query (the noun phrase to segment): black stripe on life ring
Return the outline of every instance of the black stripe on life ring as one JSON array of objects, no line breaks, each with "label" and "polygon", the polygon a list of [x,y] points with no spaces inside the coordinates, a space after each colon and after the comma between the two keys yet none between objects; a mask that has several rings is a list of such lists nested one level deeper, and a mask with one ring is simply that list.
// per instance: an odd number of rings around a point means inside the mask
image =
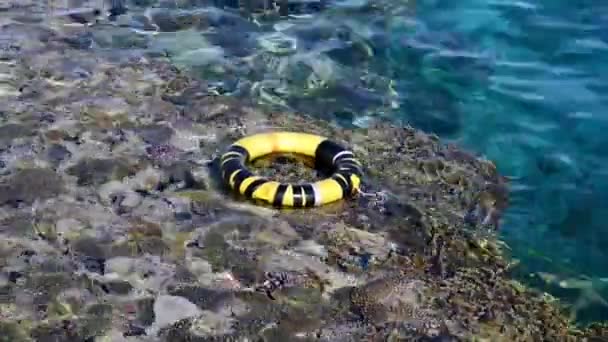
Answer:
[{"label": "black stripe on life ring", "polygon": [[338,165],[341,161],[350,160],[355,160],[354,158],[354,154],[350,151],[346,151],[346,153],[344,153],[339,156],[333,160],[334,165]]},{"label": "black stripe on life ring", "polygon": [[339,163],[336,168],[337,168],[338,172],[345,172],[343,171],[349,172],[356,175],[360,177],[362,177],[363,173],[361,166],[356,163],[352,161],[344,161],[340,163]]},{"label": "black stripe on life ring", "polygon": [[248,150],[241,146],[237,145],[231,145],[227,152],[235,152],[240,154],[243,156],[243,160],[244,162],[248,162],[250,156]]},{"label": "black stripe on life ring", "polygon": [[302,193],[303,189],[301,185],[292,185],[293,201],[293,206],[297,208],[303,207],[303,204],[304,198]]},{"label": "black stripe on life ring", "polygon": [[352,186],[349,177],[345,177],[343,174],[337,173],[330,177],[337,182],[340,186],[341,187],[343,192],[343,196],[345,196],[349,194],[351,190]]},{"label": "black stripe on life ring", "polygon": [[235,158],[231,158],[233,159],[229,159],[224,163],[223,163],[221,168],[222,170],[223,175],[222,175],[224,180],[226,184],[230,184],[230,179],[233,174],[237,171],[241,170],[245,170],[240,160]]},{"label": "black stripe on life ring", "polygon": [[280,184],[277,188],[274,198],[273,205],[276,207],[281,207],[283,203],[284,196],[287,190],[290,185],[288,184]]},{"label": "black stripe on life ring", "polygon": [[243,168],[239,173],[235,175],[233,180],[234,182],[234,187],[233,187],[235,190],[240,192],[240,187],[243,182],[248,178],[254,176],[249,170]]},{"label": "black stripe on life ring", "polygon": [[315,195],[312,184],[305,184],[301,186],[304,190],[305,198],[305,207],[314,207],[315,203]]},{"label": "black stripe on life ring", "polygon": [[336,155],[341,152],[346,151],[346,149],[334,142],[330,140],[325,140],[320,143],[315,152],[315,168],[319,170],[331,173],[335,170],[335,166],[333,160]]},{"label": "black stripe on life ring", "polygon": [[256,190],[263,184],[267,183],[268,181],[267,179],[261,178],[262,179],[257,179],[249,184],[245,190],[243,194],[245,196],[248,198],[252,198],[255,191]]}]

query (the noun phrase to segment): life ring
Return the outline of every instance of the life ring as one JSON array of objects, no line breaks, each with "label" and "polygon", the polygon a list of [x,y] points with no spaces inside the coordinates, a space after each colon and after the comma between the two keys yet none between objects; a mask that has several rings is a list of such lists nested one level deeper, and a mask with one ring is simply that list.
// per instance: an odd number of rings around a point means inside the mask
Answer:
[{"label": "life ring", "polygon": [[[222,178],[225,184],[234,191],[250,199],[261,200],[276,207],[293,207],[298,208],[319,206],[336,201],[353,194],[359,191],[362,174],[362,168],[360,163],[354,156],[352,152],[325,137],[311,134],[291,132],[271,132],[251,135],[234,142],[220,158]],[[246,163],[272,153],[293,153],[313,157],[315,161],[315,168],[332,174],[331,177],[313,183],[295,184],[288,184],[275,181],[255,175],[245,167]]]}]

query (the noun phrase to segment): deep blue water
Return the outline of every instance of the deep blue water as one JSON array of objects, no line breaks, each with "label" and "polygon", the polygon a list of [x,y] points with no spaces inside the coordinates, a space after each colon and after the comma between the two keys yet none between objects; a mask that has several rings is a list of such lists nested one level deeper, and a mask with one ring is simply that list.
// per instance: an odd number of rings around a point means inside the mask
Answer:
[{"label": "deep blue water", "polygon": [[[602,297],[608,299],[608,82],[608,2],[576,0],[535,0],[525,1],[489,0],[382,1],[342,0],[327,2],[325,7],[309,6],[299,10],[309,16],[253,24],[198,1],[131,1],[130,19],[118,20],[121,29],[94,31],[92,48],[106,49],[111,47],[169,56],[175,64],[192,69],[217,87],[218,92],[257,99],[263,103],[306,112],[350,126],[364,126],[367,117],[374,116],[414,126],[453,141],[495,162],[500,172],[511,179],[511,205],[501,225],[501,234],[511,249],[513,257],[521,261],[516,276],[578,306],[578,320],[608,320],[608,303],[602,303]],[[154,9],[137,8],[136,3],[156,4]],[[146,31],[165,31],[154,35],[140,33]],[[134,29],[140,30],[136,40],[132,39]],[[157,26],[153,28],[145,20],[152,20]],[[88,43],[91,37],[81,37]]]}]

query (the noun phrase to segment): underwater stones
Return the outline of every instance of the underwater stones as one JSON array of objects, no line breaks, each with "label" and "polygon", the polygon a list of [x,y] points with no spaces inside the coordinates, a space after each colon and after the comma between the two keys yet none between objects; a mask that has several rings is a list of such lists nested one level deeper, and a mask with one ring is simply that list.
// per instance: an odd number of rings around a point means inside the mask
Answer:
[{"label": "underwater stones", "polygon": [[76,49],[83,49],[83,50],[91,48],[93,46],[93,42],[94,36],[92,32],[88,31],[86,32],[77,33],[73,36],[62,37],[62,41],[69,45],[69,47]]},{"label": "underwater stones", "polygon": [[94,185],[95,186],[100,185],[111,180],[119,180],[133,172],[132,167],[124,161],[115,159],[106,159],[85,157],[69,168],[65,171],[70,175],[77,176],[77,185],[82,186]]},{"label": "underwater stones", "polygon": [[145,218],[145,222],[151,225],[157,225],[161,224],[172,228],[175,224],[174,218],[175,212],[173,205],[170,201],[160,200],[154,196],[144,196],[142,199],[141,204],[132,210],[129,214],[129,216],[134,218],[136,223],[141,218]]},{"label": "underwater stones", "polygon": [[297,61],[292,61],[284,68],[280,70],[284,72],[280,75],[290,84],[294,87],[301,89],[314,90],[314,87],[317,83],[313,80],[317,78],[314,72],[315,72],[312,66],[307,61],[299,60],[295,60]]},{"label": "underwater stones", "polygon": [[64,189],[64,182],[60,175],[49,169],[39,168],[33,168],[29,169],[21,169],[11,176],[6,178],[0,182],[0,204],[10,204],[15,205],[21,202],[28,204],[32,204],[37,199],[45,200],[59,195]]},{"label": "underwater stones", "polygon": [[222,307],[226,302],[230,302],[234,298],[235,294],[229,289],[203,287],[198,285],[190,285],[180,284],[176,286],[168,289],[168,293],[173,296],[177,296],[185,298],[190,301],[203,310],[216,310]]},{"label": "underwater stones", "polygon": [[58,12],[54,15],[57,17],[73,23],[84,24],[90,24],[96,20],[101,14],[101,10],[94,8],[78,7],[80,8],[74,8],[64,11]]},{"label": "underwater stones", "polygon": [[18,214],[12,216],[0,219],[0,232],[3,233],[15,236],[18,236],[24,234],[34,234],[33,225],[33,216],[26,214]]},{"label": "underwater stones", "polygon": [[321,244],[320,244],[313,240],[302,240],[293,247],[296,252],[315,257],[322,259],[326,259],[328,255],[327,247]]},{"label": "underwater stones", "polygon": [[26,126],[18,124],[8,124],[0,126],[0,150],[4,149],[9,147],[13,140],[30,136],[33,132],[32,129]]},{"label": "underwater stones", "polygon": [[498,185],[489,185],[475,196],[474,201],[471,205],[469,210],[464,217],[464,221],[475,226],[489,226],[494,229],[498,229],[500,224],[500,219],[504,211],[508,205],[508,193],[505,186]]},{"label": "underwater stones", "polygon": [[101,274],[105,274],[105,263],[108,253],[108,247],[103,245],[95,239],[86,237],[79,238],[70,244],[73,252],[79,259],[85,269],[91,272],[95,272]]},{"label": "underwater stones", "polygon": [[291,226],[288,222],[284,221],[280,221],[276,222],[269,222],[266,229],[264,229],[256,233],[255,234],[254,240],[261,243],[277,248],[281,248],[292,242],[299,239],[299,235]]},{"label": "underwater stones", "polygon": [[69,274],[61,272],[46,273],[38,272],[28,272],[27,278],[24,287],[29,290],[34,297],[33,302],[34,305],[41,305],[46,304],[53,300],[63,289],[73,286],[76,281]]},{"label": "underwater stones", "polygon": [[442,160],[437,158],[432,158],[434,159],[429,159],[418,162],[418,169],[426,175],[430,181],[434,180],[440,177],[444,170],[448,167]]},{"label": "underwater stones", "polygon": [[98,97],[91,101],[84,104],[82,108],[82,115],[94,117],[105,116],[112,118],[120,116],[125,116],[128,114],[130,107],[126,100],[122,97],[118,97],[108,98]]},{"label": "underwater stones", "polygon": [[[80,289],[75,287],[73,288],[67,288],[63,290],[57,295],[56,299],[52,305],[57,305],[57,311],[69,311],[74,314],[81,314],[85,312],[87,301],[91,300],[93,297],[92,293],[85,289]],[[64,309],[60,308],[60,306],[64,306]]]},{"label": "underwater stones", "polygon": [[93,32],[93,39],[96,44],[97,45],[104,48],[131,49],[139,48],[144,49],[148,47],[150,39],[149,36],[140,34],[135,34],[131,28],[114,26],[111,30],[101,28]]},{"label": "underwater stones", "polygon": [[149,330],[149,334],[153,334],[160,329],[164,328],[181,320],[197,316],[201,314],[201,310],[194,304],[183,297],[167,295],[161,295],[156,298],[153,307],[155,318],[154,322]]},{"label": "underwater stones", "polygon": [[172,325],[172,326],[161,331],[160,334],[166,341],[196,341],[219,340],[232,340],[230,335],[233,331],[234,318],[208,311],[202,311],[200,316],[194,318],[181,320]]},{"label": "underwater stones", "polygon": [[204,37],[212,44],[220,46],[231,56],[242,58],[251,55],[254,51],[256,46],[248,33],[235,35],[230,32],[223,32],[209,32],[204,34]]},{"label": "underwater stones", "polygon": [[66,159],[70,158],[72,154],[65,146],[57,144],[51,144],[47,149],[46,153],[47,157],[51,162],[54,166],[56,166]]},{"label": "underwater stones", "polygon": [[257,24],[237,13],[216,8],[210,7],[208,11],[205,14],[210,26],[212,26],[219,30],[227,30],[233,32],[259,32],[263,29]]},{"label": "underwater stones", "polygon": [[109,274],[115,273],[119,276],[126,276],[132,272],[135,266],[135,262],[134,258],[127,257],[123,256],[116,256],[106,260],[106,272]]},{"label": "underwater stones", "polygon": [[287,5],[283,16],[288,14],[293,16],[304,15],[308,15],[320,12],[326,8],[328,4],[328,0],[288,0]]},{"label": "underwater stones", "polygon": [[206,311],[202,311],[201,315],[192,320],[192,326],[190,329],[191,335],[196,336],[204,337],[211,336],[218,336],[230,334],[234,331],[233,326],[235,319],[227,315],[205,310]]},{"label": "underwater stones", "polygon": [[227,209],[225,205],[221,203],[221,199],[210,190],[182,190],[174,193],[175,196],[187,199],[190,203],[190,209],[193,215],[197,215],[196,220],[202,220],[205,222],[216,222],[220,214]]},{"label": "underwater stones", "polygon": [[193,167],[199,167],[184,161],[179,161],[172,164],[163,169],[164,173],[164,176],[161,182],[161,186],[166,187],[172,185],[177,185],[181,189],[193,189],[206,190],[208,187],[207,182],[207,177],[201,176],[198,172],[193,172]]},{"label": "underwater stones", "polygon": [[103,334],[108,330],[112,322],[112,307],[108,304],[94,304],[86,308],[85,312],[78,316],[73,316],[68,311],[62,320],[61,317],[43,321],[33,327],[30,334],[37,341],[86,341]]},{"label": "underwater stones", "polygon": [[110,279],[123,279],[128,281],[135,289],[136,293],[157,293],[165,290],[168,284],[174,279],[175,271],[175,265],[160,261],[162,257],[148,253],[133,258],[133,265],[130,269],[130,272],[125,275],[119,276],[116,274],[110,274],[105,278]]},{"label": "underwater stones", "polygon": [[280,32],[275,32],[258,37],[258,42],[261,47],[266,50],[275,54],[280,55],[287,55],[295,52],[297,48],[297,41],[296,39],[285,34]]},{"label": "underwater stones", "polygon": [[[188,83],[182,83],[181,77],[177,77],[168,83],[164,88],[161,98],[164,102],[169,103],[174,106],[189,106],[190,103],[207,93],[207,89],[206,86],[198,85],[192,85]],[[166,113],[162,114],[166,116]]]},{"label": "underwater stones", "polygon": [[170,144],[180,150],[187,152],[195,152],[199,150],[201,146],[201,137],[198,133],[191,130],[179,130],[170,138]]},{"label": "underwater stones", "polygon": [[155,320],[154,305],[155,299],[154,297],[146,296],[134,300],[133,304],[135,313],[133,318],[130,323],[135,324],[141,326],[149,326],[153,324]]},{"label": "underwater stones", "polygon": [[141,197],[135,192],[127,192],[121,194],[114,198],[113,202],[119,204],[118,211],[120,213],[127,212],[138,206],[141,202]]},{"label": "underwater stones", "polygon": [[357,41],[338,45],[325,53],[334,60],[343,65],[352,66],[356,66],[364,62],[371,60],[373,56],[373,51],[369,45],[362,41]]},{"label": "underwater stones", "polygon": [[225,218],[211,225],[207,234],[203,236],[203,240],[209,234],[221,234],[223,238],[232,245],[245,247],[251,245],[257,245],[261,247],[271,247],[278,248],[286,245],[299,239],[299,236],[287,221],[272,219],[268,219],[254,215],[241,214],[238,216]]},{"label": "underwater stones", "polygon": [[156,169],[151,167],[147,167],[147,168],[140,170],[134,175],[124,180],[125,185],[132,189],[136,191],[143,192],[147,192],[152,191],[158,188],[160,183],[163,176],[162,172]]},{"label": "underwater stones", "polygon": [[389,320],[395,321],[411,319],[415,316],[419,306],[422,306],[422,292],[424,288],[424,283],[414,280],[408,281],[407,278],[401,275],[393,275],[387,277],[376,279],[353,289],[350,294],[351,308],[364,319],[379,323]]},{"label": "underwater stones", "polygon": [[373,325],[368,322],[364,322],[359,320],[352,320],[347,322],[339,322],[332,324],[328,324],[320,329],[317,335],[320,342],[339,342],[362,341],[372,341],[376,338],[378,338],[378,325]]},{"label": "underwater stones", "polygon": [[278,271],[269,271],[265,272],[263,281],[255,286],[255,290],[266,294],[270,299],[275,300],[274,293],[289,291],[296,289],[316,289],[321,293],[325,293],[325,285],[331,285],[330,281],[322,278],[311,269],[305,268],[304,270],[298,271],[294,270]]},{"label": "underwater stones", "polygon": [[208,275],[212,273],[212,268],[210,263],[205,260],[198,258],[190,258],[185,265],[192,274],[200,280],[200,278]]},{"label": "underwater stones", "polygon": [[232,272],[238,280],[246,282],[252,282],[255,277],[258,267],[257,263],[254,259],[255,255],[245,249],[238,249],[233,247],[224,239],[223,235],[217,232],[211,231],[204,235],[203,239],[198,241],[200,248],[195,255],[202,257],[211,264],[213,272],[220,272],[226,270]]},{"label": "underwater stones", "polygon": [[153,10],[148,12],[148,16],[153,24],[157,27],[160,32],[175,32],[192,28],[201,29],[205,29],[209,24],[205,17],[203,12],[199,11],[179,10],[172,10],[164,8]]},{"label": "underwater stones", "polygon": [[0,83],[0,99],[9,98],[14,98],[20,95],[21,94],[16,87],[4,83]]},{"label": "underwater stones", "polygon": [[16,342],[20,342],[31,341],[25,329],[19,322],[11,321],[0,320],[0,336],[6,341]]},{"label": "underwater stones", "polygon": [[354,254],[369,253],[378,258],[386,258],[392,249],[392,243],[381,233],[373,233],[347,226],[343,223],[337,223],[329,230],[321,233],[321,239],[328,245],[341,250],[347,250]]},{"label": "underwater stones", "polygon": [[303,298],[297,301],[298,305],[289,305],[283,311],[275,324],[268,325],[260,330],[259,334],[262,341],[287,341],[301,339],[311,340],[318,336],[318,329],[324,325],[324,307],[318,303],[306,305],[300,303],[311,298]]},{"label": "underwater stones", "polygon": [[166,143],[173,135],[173,130],[169,127],[165,125],[159,124],[151,124],[139,128],[138,130],[139,134],[146,143],[153,145],[158,145]]},{"label": "underwater stones", "polygon": [[9,48],[2,49],[4,53],[8,52],[10,57],[10,52],[14,52],[22,54],[28,51],[37,50],[43,48],[45,44],[57,36],[56,32],[41,25],[34,25],[18,23],[11,23],[0,26],[0,39],[3,45],[7,44]]},{"label": "underwater stones", "polygon": [[[138,217],[139,213],[137,212],[132,213],[133,218],[129,220],[130,225],[127,231],[128,239],[126,243],[130,251],[129,255],[140,255],[144,254],[155,255],[163,255],[168,252],[169,252],[170,248],[167,243],[163,238],[163,233],[161,225]],[[150,220],[154,219],[154,217],[147,216]]]},{"label": "underwater stones", "polygon": [[65,140],[76,140],[79,138],[76,136],[72,136],[66,131],[58,129],[50,129],[46,131],[45,131],[43,135],[47,143],[54,144],[58,144],[64,141]]},{"label": "underwater stones", "polygon": [[172,61],[176,64],[186,68],[192,68],[195,70],[202,70],[214,73],[224,74],[225,66],[223,66],[225,53],[221,47],[206,45],[197,49],[193,49],[182,51],[171,57]]},{"label": "underwater stones", "polygon": [[161,145],[155,145],[146,147],[146,152],[152,161],[155,165],[164,166],[169,165],[177,161],[179,156],[180,151],[175,147],[166,143]]},{"label": "underwater stones", "polygon": [[161,224],[156,223],[148,221],[140,217],[132,217],[129,222],[130,223],[129,234],[136,236],[149,236],[162,237],[163,233]]},{"label": "underwater stones", "polygon": [[253,94],[258,98],[260,103],[282,107],[287,107],[288,104],[285,98],[288,96],[289,92],[287,85],[278,80],[265,80],[263,81],[254,83],[251,89],[252,94]]},{"label": "underwater stones", "polygon": [[210,97],[190,102],[185,109],[186,117],[193,122],[205,125],[212,125],[218,127],[224,127],[229,130],[233,130],[237,127],[242,127],[246,119],[251,116],[253,111],[243,103],[236,99],[217,96]]},{"label": "underwater stones", "polygon": [[73,218],[61,218],[56,221],[55,226],[55,230],[56,234],[65,236],[67,237],[71,237],[75,235],[80,233],[80,230],[84,228],[84,224],[78,220]]},{"label": "underwater stones", "polygon": [[[294,275],[302,275],[293,279],[302,280],[307,286],[321,290],[323,292],[331,292],[338,288],[351,285],[356,279],[329,266],[317,258],[314,258],[307,255],[303,255],[287,250],[280,250],[266,256],[260,260],[260,269],[266,272],[284,272]],[[301,285],[296,286],[301,288]]]},{"label": "underwater stones", "polygon": [[140,195],[136,192],[128,188],[120,181],[111,181],[99,187],[98,192],[101,202],[107,206],[112,206],[118,214],[129,212],[140,204],[142,200]]}]

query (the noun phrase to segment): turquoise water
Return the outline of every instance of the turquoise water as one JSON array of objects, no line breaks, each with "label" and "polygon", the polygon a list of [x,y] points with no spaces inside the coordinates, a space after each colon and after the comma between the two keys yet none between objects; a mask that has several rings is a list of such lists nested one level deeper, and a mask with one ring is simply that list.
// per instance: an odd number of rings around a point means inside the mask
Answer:
[{"label": "turquoise water", "polygon": [[[608,277],[608,207],[607,203],[608,145],[608,37],[608,4],[590,1],[436,1],[417,3],[417,18],[420,24],[413,27],[398,27],[393,30],[390,56],[395,74],[400,73],[400,61],[413,59],[420,64],[421,74],[427,73],[426,79],[449,98],[450,110],[442,110],[432,122],[426,118],[434,108],[407,113],[406,118],[445,138],[454,140],[496,162],[500,171],[512,179],[512,201],[503,223],[502,234],[512,249],[514,257],[521,260],[520,275],[529,281],[528,272],[554,273],[562,280],[583,275],[590,277],[594,296],[587,305],[581,304],[577,317],[581,320],[608,320],[608,309],[600,297],[608,298],[606,282],[602,277]],[[418,42],[409,40],[413,32],[456,32],[466,46],[448,47],[433,43],[422,53],[414,48]],[[564,289],[551,284],[543,288],[572,301],[584,299],[587,293],[578,289]],[[483,78],[470,67],[484,60],[487,68]],[[409,80],[403,80],[402,89],[414,86]]]},{"label": "turquoise water", "polygon": [[157,56],[167,56],[177,65],[191,69],[222,93],[252,99],[262,104],[309,113],[348,126],[364,126],[367,118],[373,116],[411,125],[457,143],[496,162],[501,173],[511,178],[511,203],[499,230],[520,265],[515,270],[517,277],[574,304],[577,320],[608,320],[608,236],[608,209],[606,203],[608,188],[608,64],[608,5],[598,1],[498,1],[483,0],[389,1],[344,0],[319,3],[312,0],[297,8],[301,16],[280,19],[258,18],[259,26],[203,1],[132,1],[127,17],[118,19],[110,29],[103,25],[73,42],[105,51],[109,48]]}]

